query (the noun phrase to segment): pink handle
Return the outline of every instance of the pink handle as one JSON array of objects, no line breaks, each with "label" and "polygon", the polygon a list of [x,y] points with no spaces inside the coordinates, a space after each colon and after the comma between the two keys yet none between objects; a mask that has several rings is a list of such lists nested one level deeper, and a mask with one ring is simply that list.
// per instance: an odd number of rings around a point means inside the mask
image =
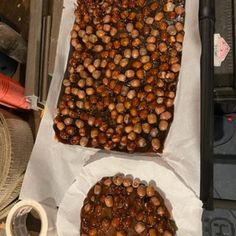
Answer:
[{"label": "pink handle", "polygon": [[30,109],[30,105],[28,101],[26,99],[24,95],[24,89],[19,83],[8,77],[0,73],[0,103],[5,104],[9,106],[19,108],[26,109]]}]

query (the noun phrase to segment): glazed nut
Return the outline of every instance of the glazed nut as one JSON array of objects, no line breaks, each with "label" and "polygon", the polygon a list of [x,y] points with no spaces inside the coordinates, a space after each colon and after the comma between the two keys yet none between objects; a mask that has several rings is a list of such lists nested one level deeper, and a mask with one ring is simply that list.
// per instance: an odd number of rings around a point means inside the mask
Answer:
[{"label": "glazed nut", "polygon": [[116,236],[126,236],[126,233],[123,231],[117,231],[116,234]]},{"label": "glazed nut", "polygon": [[157,121],[157,116],[154,114],[149,114],[147,117],[148,123],[151,124],[155,124]]},{"label": "glazed nut", "polygon": [[92,208],[91,204],[87,203],[88,204],[84,205],[83,210],[87,213],[91,211],[92,209]]},{"label": "glazed nut", "polygon": [[118,186],[122,185],[124,177],[123,179],[123,176],[119,175],[116,176],[114,176],[113,179],[113,183]]},{"label": "glazed nut", "polygon": [[131,31],[135,28],[134,27],[132,23],[128,23],[126,26],[126,30],[129,32],[133,32]]},{"label": "glazed nut", "polygon": [[170,232],[166,230],[165,230],[163,234],[163,236],[172,236],[174,235]]},{"label": "glazed nut", "polygon": [[155,191],[154,187],[149,185],[148,187],[147,185],[146,192],[147,196],[150,197],[154,196],[155,195]]},{"label": "glazed nut", "polygon": [[96,236],[97,234],[97,229],[95,228],[91,228],[89,231],[89,236]]},{"label": "glazed nut", "polygon": [[170,35],[175,36],[177,33],[176,27],[173,25],[171,25],[167,27],[167,31],[169,34]]},{"label": "glazed nut", "polygon": [[161,203],[158,197],[154,196],[151,198],[152,205],[153,204],[155,206],[159,206]]},{"label": "glazed nut", "polygon": [[142,128],[144,133],[147,134],[149,134],[151,129],[150,125],[148,124],[150,123],[144,123],[143,125],[142,123]]},{"label": "glazed nut", "polygon": [[102,229],[106,232],[110,227],[111,222],[110,221],[108,218],[104,218],[102,221]]},{"label": "glazed nut", "polygon": [[141,82],[140,81],[139,79],[134,79],[130,81],[130,85],[134,88],[136,88],[140,87]]},{"label": "glazed nut", "polygon": [[97,185],[99,184],[95,185],[94,189],[94,193],[95,195],[99,195],[100,194],[102,189],[101,185]]},{"label": "glazed nut", "polygon": [[104,185],[109,187],[112,183],[112,182],[111,178],[106,178],[108,179],[105,179],[103,183]]},{"label": "glazed nut", "polygon": [[145,139],[141,137],[140,137],[137,142],[137,146],[141,148],[142,148],[146,147],[147,143]]},{"label": "glazed nut", "polygon": [[106,196],[105,199],[105,205],[109,208],[113,207],[113,197],[111,196]]},{"label": "glazed nut", "polygon": [[132,185],[133,188],[138,188],[141,182],[139,179],[134,179]]},{"label": "glazed nut", "polygon": [[85,147],[86,145],[87,147],[88,141],[89,141],[87,137],[82,137],[80,140],[80,145]]},{"label": "glazed nut", "polygon": [[157,21],[161,21],[164,17],[164,13],[162,12],[158,12],[155,16],[155,20]]},{"label": "glazed nut", "polygon": [[181,67],[180,64],[176,64],[178,63],[174,64],[171,66],[171,70],[175,73],[179,72]]},{"label": "glazed nut", "polygon": [[149,231],[149,236],[157,236],[156,230],[153,228],[149,229],[148,233]]},{"label": "glazed nut", "polygon": [[150,25],[154,22],[154,18],[150,17],[147,17],[145,21],[146,24]]},{"label": "glazed nut", "polygon": [[136,138],[136,133],[132,131],[132,133],[131,131],[128,135],[128,139],[132,141],[134,141]]},{"label": "glazed nut", "polygon": [[157,128],[152,128],[150,132],[150,136],[154,138],[157,137],[157,136],[159,132]]},{"label": "glazed nut", "polygon": [[176,8],[175,6],[175,11],[177,15],[182,15],[185,11],[183,6],[177,6]]},{"label": "glazed nut", "polygon": [[154,140],[153,138],[151,142],[153,149],[153,150],[158,151],[160,149],[161,143],[160,145],[160,140],[158,138],[154,138]]},{"label": "glazed nut", "polygon": [[145,225],[141,222],[138,222],[135,226],[135,231],[139,234],[140,234],[146,229]]},{"label": "glazed nut", "polygon": [[65,129],[65,124],[62,122],[58,122],[57,124],[57,128],[60,132],[61,131]]},{"label": "glazed nut", "polygon": [[146,187],[144,185],[140,185],[137,189],[137,193],[140,197],[144,197],[146,194]]},{"label": "glazed nut", "polygon": [[130,186],[126,188],[127,193],[129,193],[129,194],[133,192],[133,188],[134,187]]},{"label": "glazed nut", "polygon": [[163,120],[161,120],[159,124],[159,129],[162,131],[166,131],[168,129],[168,125],[169,125],[167,121]]},{"label": "glazed nut", "polygon": [[168,120],[172,118],[172,114],[170,112],[166,111],[167,112],[163,112],[160,116],[160,119],[163,120]]},{"label": "glazed nut", "polygon": [[128,187],[132,185],[132,179],[128,177],[126,177],[125,179],[124,177],[123,184],[125,187]]},{"label": "glazed nut", "polygon": [[165,215],[165,209],[161,206],[159,206],[157,210],[157,213],[161,216]]},{"label": "glazed nut", "polygon": [[75,123],[75,124],[79,129],[84,127],[85,123],[84,125],[84,121],[80,120],[76,120]]},{"label": "glazed nut", "polygon": [[172,12],[175,8],[175,4],[171,2],[168,2],[168,3],[164,5],[164,11],[167,12]]}]

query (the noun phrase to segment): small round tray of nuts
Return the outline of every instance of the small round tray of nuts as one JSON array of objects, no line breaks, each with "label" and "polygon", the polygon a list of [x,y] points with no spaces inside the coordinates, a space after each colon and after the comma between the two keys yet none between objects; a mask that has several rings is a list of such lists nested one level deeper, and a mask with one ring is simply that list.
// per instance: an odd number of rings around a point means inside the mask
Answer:
[{"label": "small round tray of nuts", "polygon": [[151,184],[147,186],[138,179],[133,179],[130,177],[125,177],[121,175],[117,175],[112,177],[104,177],[91,188],[86,198],[85,198],[83,206],[81,210],[81,220],[80,235],[83,236],[130,236],[143,235],[156,236],[160,235],[167,236],[174,236],[177,228],[168,211],[161,196]]},{"label": "small round tray of nuts", "polygon": [[161,153],[174,115],[174,103],[181,64],[182,45],[184,37],[184,20],[185,12],[183,0],[77,0],[77,7],[75,11],[75,22],[71,34],[71,50],[58,104],[58,113],[54,120],[54,128],[58,141],[67,144],[133,153],[138,152],[144,153],[151,152]]},{"label": "small round tray of nuts", "polygon": [[[75,181],[66,192],[62,201],[59,207],[57,218],[57,230],[58,236],[136,236],[140,235],[151,236],[199,236],[199,227],[201,230],[201,225],[202,203],[195,195],[168,167],[163,161],[158,164],[152,161],[142,160],[139,161],[128,159],[125,163],[123,158],[111,157],[98,160],[89,164],[82,168]],[[135,168],[131,167],[135,164]]]}]

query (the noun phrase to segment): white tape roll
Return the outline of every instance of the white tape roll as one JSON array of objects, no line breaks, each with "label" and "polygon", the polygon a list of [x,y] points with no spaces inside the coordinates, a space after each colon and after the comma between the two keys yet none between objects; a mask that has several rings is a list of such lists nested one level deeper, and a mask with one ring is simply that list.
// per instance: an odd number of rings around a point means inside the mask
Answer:
[{"label": "white tape roll", "polygon": [[48,228],[49,228],[48,223],[48,219],[46,211],[42,205],[35,201],[29,200],[25,200],[18,202],[10,211],[7,218],[6,225],[6,235],[9,236],[26,236],[28,235],[28,231],[26,225],[26,220],[29,213],[34,209],[37,213],[41,222],[41,228],[39,236],[47,236]]}]

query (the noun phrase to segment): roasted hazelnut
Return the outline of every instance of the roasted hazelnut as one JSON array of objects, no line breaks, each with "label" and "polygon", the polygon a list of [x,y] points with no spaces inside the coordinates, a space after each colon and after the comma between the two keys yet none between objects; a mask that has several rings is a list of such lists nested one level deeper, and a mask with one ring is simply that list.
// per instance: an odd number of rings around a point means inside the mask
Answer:
[{"label": "roasted hazelnut", "polygon": [[94,193],[95,195],[99,195],[100,194],[102,189],[101,185],[97,185],[99,184],[95,185],[94,189]]},{"label": "roasted hazelnut", "polygon": [[126,233],[123,231],[117,231],[116,234],[116,236],[126,236]]},{"label": "roasted hazelnut", "polygon": [[113,177],[113,183],[118,186],[122,185],[123,183],[123,182],[124,179],[122,175],[117,175]]},{"label": "roasted hazelnut", "polygon": [[128,142],[127,147],[128,152],[132,153],[133,152],[134,152],[136,147],[136,143],[134,142]]},{"label": "roasted hazelnut", "polygon": [[180,64],[176,64],[178,63],[174,64],[171,66],[171,70],[175,73],[179,72],[181,67]]},{"label": "roasted hazelnut", "polygon": [[166,131],[168,129],[168,125],[169,125],[167,121],[163,120],[161,120],[159,124],[159,129],[162,131]]},{"label": "roasted hazelnut", "polygon": [[133,188],[134,187],[130,186],[126,188],[127,193],[129,193],[129,194],[133,192]]},{"label": "roasted hazelnut", "polygon": [[166,12],[172,12],[175,8],[175,4],[173,2],[169,2],[165,4],[163,10]]},{"label": "roasted hazelnut", "polygon": [[61,131],[65,129],[65,124],[62,122],[58,122],[57,124],[57,128],[60,132]]},{"label": "roasted hazelnut", "polygon": [[154,196],[155,195],[155,191],[154,187],[149,185],[148,187],[147,185],[146,192],[147,196],[150,197]]},{"label": "roasted hazelnut", "polygon": [[88,142],[88,138],[84,137],[83,136],[80,140],[80,145],[83,146],[87,146]]},{"label": "roasted hazelnut", "polygon": [[110,34],[113,38],[117,33],[117,29],[114,27],[112,27],[110,31]]},{"label": "roasted hazelnut", "polygon": [[133,188],[138,188],[140,184],[141,183],[139,179],[134,179],[132,185]]},{"label": "roasted hazelnut", "polygon": [[142,123],[142,127],[143,131],[145,134],[149,134],[151,129],[150,125],[148,123],[144,123],[143,125]]},{"label": "roasted hazelnut", "polygon": [[98,142],[101,144],[105,144],[107,140],[106,135],[103,133],[99,133],[98,136]]},{"label": "roasted hazelnut", "polygon": [[120,144],[122,146],[126,146],[127,144],[127,136],[123,136],[121,139]]},{"label": "roasted hazelnut", "polygon": [[146,194],[146,187],[144,185],[140,185],[137,189],[137,193],[140,197],[144,197]]},{"label": "roasted hazelnut", "polygon": [[132,32],[133,28],[134,30],[134,25],[132,23],[128,23],[126,26],[126,30],[129,32]]},{"label": "roasted hazelnut", "polygon": [[122,113],[125,109],[125,108],[123,104],[124,103],[118,103],[116,106],[116,110],[120,113]]},{"label": "roasted hazelnut", "polygon": [[153,205],[155,206],[159,206],[161,203],[158,197],[154,196],[150,199],[150,200]]},{"label": "roasted hazelnut", "polygon": [[126,67],[129,62],[127,58],[125,58],[120,61],[120,66],[122,67]]},{"label": "roasted hazelnut", "polygon": [[139,79],[134,79],[130,81],[130,85],[135,88],[138,88],[139,87],[141,83]]},{"label": "roasted hazelnut", "polygon": [[149,114],[147,117],[148,123],[151,124],[155,124],[157,121],[157,116],[154,114]]},{"label": "roasted hazelnut", "polygon": [[[67,126],[72,124],[73,123],[73,119],[69,117],[68,117],[64,119],[64,124],[67,125]],[[59,130],[60,130],[60,129],[59,128]]]},{"label": "roasted hazelnut", "polygon": [[125,73],[125,75],[127,78],[131,78],[135,76],[135,71],[131,70],[127,70]]},{"label": "roasted hazelnut", "polygon": [[146,147],[147,143],[145,139],[141,137],[140,137],[137,142],[137,146],[141,148],[142,148]]},{"label": "roasted hazelnut", "polygon": [[84,127],[84,122],[81,120],[77,120],[76,119],[75,124],[79,129]]},{"label": "roasted hazelnut", "polygon": [[168,48],[167,47],[166,43],[163,42],[159,44],[159,51],[162,52],[166,52]]},{"label": "roasted hazelnut", "polygon": [[104,185],[109,187],[112,183],[112,182],[111,178],[106,178],[103,183]]},{"label": "roasted hazelnut", "polygon": [[80,101],[77,101],[76,103],[76,107],[78,107],[80,109],[84,109],[84,102]]},{"label": "roasted hazelnut", "polygon": [[166,211],[165,210],[162,206],[159,206],[157,210],[157,213],[162,216],[165,215]]},{"label": "roasted hazelnut", "polygon": [[84,205],[83,210],[87,213],[92,211],[93,210],[91,204],[90,203],[86,203],[88,204]]},{"label": "roasted hazelnut", "polygon": [[125,179],[124,177],[123,184],[125,187],[128,187],[132,185],[132,179],[128,177],[126,177]]},{"label": "roasted hazelnut", "polygon": [[154,138],[157,137],[157,136],[159,132],[157,128],[152,128],[150,132],[150,136]]},{"label": "roasted hazelnut", "polygon": [[132,141],[134,141],[136,138],[136,133],[132,131],[132,133],[131,131],[128,135],[128,139]]},{"label": "roasted hazelnut", "polygon": [[105,199],[105,205],[110,208],[111,207],[113,207],[113,197],[111,196],[106,196]]},{"label": "roasted hazelnut", "polygon": [[153,228],[149,229],[148,233],[149,231],[149,236],[158,236],[158,234],[157,234],[155,229]]},{"label": "roasted hazelnut", "polygon": [[164,13],[162,12],[158,12],[155,16],[155,20],[157,21],[161,21],[164,17]]},{"label": "roasted hazelnut", "polygon": [[171,35],[175,36],[177,33],[177,31],[174,25],[171,25],[167,27],[167,32]]},{"label": "roasted hazelnut", "polygon": [[177,6],[176,8],[175,6],[175,11],[177,15],[182,15],[185,11],[183,6]]},{"label": "roasted hazelnut", "polygon": [[160,115],[160,119],[163,120],[168,120],[172,118],[172,114],[170,112],[166,111],[164,112]]},{"label": "roasted hazelnut", "polygon": [[89,231],[89,236],[96,236],[97,234],[97,229],[95,228],[91,228]]},{"label": "roasted hazelnut", "polygon": [[156,151],[160,149],[161,143],[160,145],[160,140],[158,138],[154,138],[154,140],[153,138],[151,142],[153,149],[154,150]]},{"label": "roasted hazelnut", "polygon": [[104,218],[102,221],[102,230],[106,232],[106,230],[107,232],[110,227],[111,222],[110,221],[108,218]]},{"label": "roasted hazelnut", "polygon": [[142,79],[143,79],[144,75],[144,71],[142,70],[138,70],[136,73],[137,78]]},{"label": "roasted hazelnut", "polygon": [[118,227],[120,223],[120,219],[118,217],[114,217],[111,222],[111,224],[113,228],[117,228]]},{"label": "roasted hazelnut", "polygon": [[141,234],[146,228],[144,224],[145,223],[139,222],[135,225],[135,231],[139,234]]}]

